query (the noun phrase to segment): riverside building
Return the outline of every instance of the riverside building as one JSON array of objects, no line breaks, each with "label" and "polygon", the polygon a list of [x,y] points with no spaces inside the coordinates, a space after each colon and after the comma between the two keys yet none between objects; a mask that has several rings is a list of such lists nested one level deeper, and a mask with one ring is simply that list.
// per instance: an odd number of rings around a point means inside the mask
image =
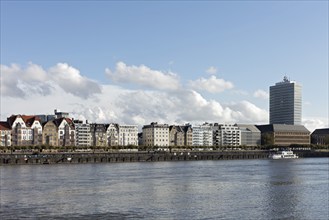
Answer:
[{"label": "riverside building", "polygon": [[196,125],[192,127],[192,145],[195,146],[213,146],[213,128],[212,124],[206,123],[205,123],[201,125]]},{"label": "riverside building", "polygon": [[230,124],[219,124],[215,123],[213,127],[213,145],[216,146],[237,146],[241,145],[241,132],[238,126]]},{"label": "riverside building", "polygon": [[138,146],[138,126],[136,125],[119,125],[118,128],[118,144],[121,146]]},{"label": "riverside building", "polygon": [[260,146],[261,144],[261,133],[259,129],[254,125],[246,124],[237,124],[238,127],[241,132],[241,145],[246,146]]},{"label": "riverside building", "polygon": [[257,125],[257,127],[261,132],[263,141],[262,145],[268,145],[289,146],[294,144],[303,145],[309,145],[310,143],[310,131],[307,129],[302,125],[294,125],[274,124],[270,124],[268,125]]},{"label": "riverside building", "polygon": [[274,86],[270,86],[270,96],[269,107],[270,115],[269,120],[270,118],[270,124],[280,124],[299,125],[301,124],[302,106],[302,102],[301,85],[300,85],[293,81],[291,81],[285,76],[282,82],[277,82]]},{"label": "riverside building", "polygon": [[192,126],[188,124],[184,125],[171,125],[169,128],[169,129],[170,135],[169,133],[170,141],[170,146],[192,146]]},{"label": "riverside building", "polygon": [[157,122],[153,122],[149,125],[144,125],[142,129],[143,134],[142,141],[144,146],[149,146],[154,147],[152,146],[165,147],[169,147],[169,125],[167,124],[158,124]]},{"label": "riverside building", "polygon": [[87,120],[84,124],[82,120],[75,120],[72,122],[74,122],[76,133],[76,146],[81,147],[86,147],[91,146],[91,138],[90,125]]},{"label": "riverside building", "polygon": [[311,142],[312,144],[321,145],[328,145],[329,143],[329,128],[323,128],[321,129],[316,129],[316,130],[312,132],[311,137]]}]

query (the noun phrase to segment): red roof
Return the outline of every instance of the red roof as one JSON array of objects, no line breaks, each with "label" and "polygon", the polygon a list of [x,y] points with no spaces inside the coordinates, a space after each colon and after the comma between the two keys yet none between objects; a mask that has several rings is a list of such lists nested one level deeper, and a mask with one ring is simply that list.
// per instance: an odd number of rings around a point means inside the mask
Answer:
[{"label": "red roof", "polygon": [[33,115],[13,115],[8,118],[7,117],[7,121],[11,127],[12,125],[16,119],[17,117],[21,117],[25,123],[28,127],[32,126],[33,122],[36,120],[40,122],[41,124],[41,121],[37,116]]},{"label": "red roof", "polygon": [[58,127],[59,127],[63,120],[67,120],[66,121],[70,127],[74,129],[74,125],[72,120],[69,118],[59,118],[54,120],[53,119],[54,124]]},{"label": "red roof", "polygon": [[0,121],[0,130],[11,130],[11,127],[8,122],[4,121]]}]

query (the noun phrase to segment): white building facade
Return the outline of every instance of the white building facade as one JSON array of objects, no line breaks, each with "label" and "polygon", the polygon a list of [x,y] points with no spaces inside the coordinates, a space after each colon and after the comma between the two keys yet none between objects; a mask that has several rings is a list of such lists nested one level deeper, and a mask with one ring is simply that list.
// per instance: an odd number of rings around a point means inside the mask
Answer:
[{"label": "white building facade", "polygon": [[55,119],[54,121],[56,125],[58,130],[58,134],[59,146],[76,146],[75,136],[76,138],[75,129],[75,128],[72,120],[68,118],[58,118],[60,119]]},{"label": "white building facade", "polygon": [[33,115],[29,116],[25,115],[13,115],[7,119],[7,121],[10,126],[12,130],[12,140],[11,144],[14,146],[20,146],[37,145],[41,145],[42,141],[42,126],[39,119],[35,116]]},{"label": "white building facade", "polygon": [[76,141],[76,146],[81,147],[87,147],[91,146],[91,138],[90,125],[87,120],[84,124],[83,121],[75,120],[74,123],[75,127]]},{"label": "white building facade", "polygon": [[196,125],[192,127],[192,146],[213,146],[213,127],[211,124],[205,123],[201,125]]},{"label": "white building facade", "polygon": [[11,146],[11,133],[12,133],[10,125],[5,121],[1,122],[0,123],[0,146],[3,147]]},{"label": "white building facade", "polygon": [[114,123],[110,123],[107,128],[106,132],[107,138],[107,146],[118,146],[119,144],[119,125]]},{"label": "white building facade", "polygon": [[118,134],[118,142],[119,146],[138,146],[138,126],[136,125],[119,125]]}]

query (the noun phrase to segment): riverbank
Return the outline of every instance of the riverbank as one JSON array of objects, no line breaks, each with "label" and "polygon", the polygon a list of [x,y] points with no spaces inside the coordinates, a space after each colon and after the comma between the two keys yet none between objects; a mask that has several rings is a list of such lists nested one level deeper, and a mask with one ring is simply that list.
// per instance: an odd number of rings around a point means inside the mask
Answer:
[{"label": "riverbank", "polygon": [[[251,151],[217,151],[195,152],[142,152],[111,152],[95,153],[91,152],[85,153],[68,152],[54,153],[38,153],[24,154],[20,153],[12,154],[0,154],[0,165],[12,165],[35,164],[68,164],[91,163],[107,163],[130,162],[146,162],[169,161],[186,161],[209,160],[221,160],[244,159],[266,159],[269,157],[270,151],[264,150],[255,150]],[[307,157],[329,157],[329,151],[294,151],[300,158]]]}]

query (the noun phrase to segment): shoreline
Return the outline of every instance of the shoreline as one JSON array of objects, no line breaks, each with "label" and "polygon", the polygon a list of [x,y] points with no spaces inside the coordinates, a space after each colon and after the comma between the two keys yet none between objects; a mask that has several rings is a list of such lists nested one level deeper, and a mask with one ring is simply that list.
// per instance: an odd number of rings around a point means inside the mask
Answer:
[{"label": "shoreline", "polygon": [[[4,153],[0,154],[0,166],[15,165],[48,164],[72,164],[95,163],[116,163],[139,162],[150,162],[173,161],[188,161],[211,160],[223,160],[246,159],[268,159],[270,154],[270,150],[252,150],[246,151],[243,150],[239,151],[207,151],[177,152],[151,152],[147,151],[131,152],[87,152],[89,153],[73,152],[47,153],[36,153],[38,154],[16,153],[12,154]],[[329,157],[329,150],[321,151],[294,151],[300,158],[319,157]]]}]

